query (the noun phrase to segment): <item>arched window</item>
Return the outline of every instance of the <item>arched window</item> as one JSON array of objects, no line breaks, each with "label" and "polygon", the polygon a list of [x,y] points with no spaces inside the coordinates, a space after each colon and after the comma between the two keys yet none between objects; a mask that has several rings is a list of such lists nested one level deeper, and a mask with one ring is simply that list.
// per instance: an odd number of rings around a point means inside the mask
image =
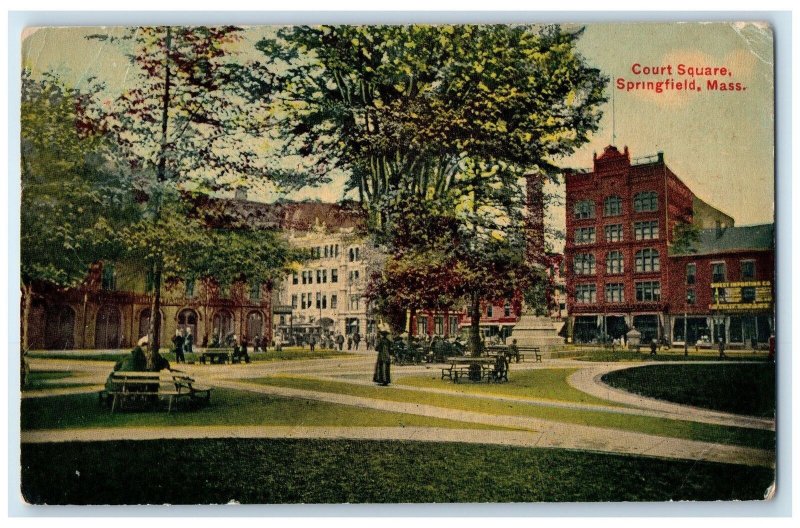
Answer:
[{"label": "arched window", "polygon": [[621,197],[615,195],[606,197],[604,201],[604,216],[618,216],[622,214],[622,201]]},{"label": "arched window", "polygon": [[646,248],[636,252],[635,257],[635,272],[655,272],[660,271],[660,260],[659,253],[656,249]]},{"label": "arched window", "polygon": [[656,191],[648,191],[646,192],[637,193],[634,197],[634,212],[650,212],[658,210],[658,197]]},{"label": "arched window", "polygon": [[595,274],[595,258],[593,254],[576,254],[574,258],[574,273],[577,275],[591,275]]},{"label": "arched window", "polygon": [[606,274],[619,274],[624,273],[624,259],[623,255],[621,251],[611,251],[606,254]]}]

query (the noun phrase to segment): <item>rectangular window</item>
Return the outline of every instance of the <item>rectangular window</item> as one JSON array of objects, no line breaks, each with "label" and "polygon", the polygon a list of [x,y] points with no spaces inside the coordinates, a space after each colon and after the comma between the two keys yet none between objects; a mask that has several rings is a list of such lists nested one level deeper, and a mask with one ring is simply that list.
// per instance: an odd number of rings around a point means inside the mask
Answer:
[{"label": "rectangular window", "polygon": [[299,281],[297,273],[293,273],[292,283],[296,285],[297,285]]},{"label": "rectangular window", "polygon": [[726,282],[726,266],[724,262],[711,263],[712,282]]},{"label": "rectangular window", "polygon": [[596,303],[596,284],[577,284],[575,287],[575,297],[576,303],[583,304]]},{"label": "rectangular window", "polygon": [[306,271],[303,271],[301,274],[302,280],[302,284],[307,284],[307,275]]},{"label": "rectangular window", "polygon": [[594,227],[583,227],[575,229],[574,238],[576,244],[591,244],[596,242],[596,233]]},{"label": "rectangular window", "polygon": [[621,251],[612,251],[606,254],[606,274],[619,274],[624,273],[624,259],[623,255]]},{"label": "rectangular window", "polygon": [[322,272],[322,281],[323,283],[327,283],[327,269],[323,269]]},{"label": "rectangular window", "polygon": [[449,330],[448,334],[451,336],[456,336],[459,332],[459,316],[449,316]]},{"label": "rectangular window", "polygon": [[656,191],[649,191],[636,194],[634,197],[634,212],[650,212],[658,210],[658,197]]},{"label": "rectangular window", "polygon": [[350,298],[350,304],[349,308],[351,311],[355,311],[359,310],[359,295],[351,295]]},{"label": "rectangular window", "polygon": [[338,283],[338,269],[336,268],[332,268],[331,271],[331,282],[334,283]]},{"label": "rectangular window", "polygon": [[318,284],[322,283],[321,276],[321,271],[322,270],[318,269],[316,271],[316,278],[317,284]]},{"label": "rectangular window", "polygon": [[656,249],[646,248],[636,252],[635,257],[635,270],[637,273],[648,272],[655,272],[660,271],[660,258],[659,253]]},{"label": "rectangular window", "polygon": [[195,278],[188,278],[184,280],[185,288],[185,298],[193,298],[195,294]]},{"label": "rectangular window", "polygon": [[322,298],[322,309],[327,309],[327,295],[323,295]]},{"label": "rectangular window", "polygon": [[618,196],[609,196],[604,201],[604,216],[618,216],[622,214],[622,199]]},{"label": "rectangular window", "polygon": [[659,224],[657,220],[652,221],[634,222],[634,236],[636,240],[642,240],[659,239]]},{"label": "rectangular window", "polygon": [[298,296],[295,294],[294,293],[291,297],[291,305],[293,309],[297,309],[298,305]]},{"label": "rectangular window", "polygon": [[427,317],[418,317],[417,322],[417,336],[423,336],[427,335],[428,321]]},{"label": "rectangular window", "polygon": [[338,307],[338,298],[337,294],[332,294],[331,297],[331,309],[337,309]]},{"label": "rectangular window", "polygon": [[605,292],[606,302],[613,303],[620,303],[624,302],[624,283],[610,283],[605,285]]},{"label": "rectangular window", "polygon": [[103,263],[102,273],[101,280],[101,289],[108,291],[116,291],[116,275],[115,268],[114,264],[110,263]]},{"label": "rectangular window", "polygon": [[444,320],[443,316],[435,316],[434,321],[434,331],[436,335],[443,335],[444,331]]},{"label": "rectangular window", "polygon": [[253,301],[258,301],[261,297],[261,283],[256,281],[250,284],[250,299]]},{"label": "rectangular window", "polygon": [[327,258],[329,257],[329,246],[327,245],[325,246],[324,247],[324,257]]},{"label": "rectangular window", "polygon": [[618,242],[623,241],[623,228],[622,224],[614,224],[610,225],[606,225],[604,229],[605,229],[605,238],[606,242]]},{"label": "rectangular window", "polygon": [[636,282],[636,301],[643,302],[660,301],[660,281],[648,281],[644,282]]},{"label": "rectangular window", "polygon": [[511,308],[510,303],[506,302],[504,305],[504,317],[510,317],[511,313]]},{"label": "rectangular window", "polygon": [[686,285],[692,285],[696,283],[696,263],[688,263],[686,269]]},{"label": "rectangular window", "polygon": [[488,304],[486,310],[486,316],[489,317],[493,317],[493,306],[492,304]]},{"label": "rectangular window", "polygon": [[576,219],[586,219],[595,217],[595,205],[593,201],[589,200],[583,200],[575,203],[574,210],[574,214]]},{"label": "rectangular window", "polygon": [[335,257],[338,257],[339,255],[339,246],[337,243],[335,246]]},{"label": "rectangular window", "polygon": [[321,293],[317,292],[316,295],[316,307],[317,309],[321,309]]},{"label": "rectangular window", "polygon": [[593,275],[595,272],[595,258],[593,254],[576,254],[574,258],[574,273],[577,275]]},{"label": "rectangular window", "polygon": [[696,303],[696,296],[695,289],[693,288],[688,288],[686,294],[686,303],[689,305],[695,305]]},{"label": "rectangular window", "polygon": [[307,294],[303,293],[301,295],[301,301],[300,308],[304,310],[306,307],[306,295]]},{"label": "rectangular window", "polygon": [[750,260],[746,261],[741,261],[741,280],[751,280],[755,278],[755,261]]}]

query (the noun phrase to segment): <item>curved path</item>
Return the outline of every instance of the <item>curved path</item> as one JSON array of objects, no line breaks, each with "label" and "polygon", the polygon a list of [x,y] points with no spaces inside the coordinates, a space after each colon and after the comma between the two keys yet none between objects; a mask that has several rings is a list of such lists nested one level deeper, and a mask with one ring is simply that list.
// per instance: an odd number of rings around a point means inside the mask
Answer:
[{"label": "curved path", "polygon": [[[658,412],[666,417],[699,421],[721,425],[775,430],[775,420],[771,419],[733,414],[680,404],[643,396],[610,386],[602,382],[602,376],[611,372],[633,368],[639,368],[652,365],[652,363],[639,364],[623,363],[606,363],[602,364],[593,364],[574,373],[568,378],[568,383],[574,388],[598,398],[641,409]],[[675,361],[668,364],[698,364],[707,362],[679,362]],[[733,363],[729,361],[725,364]]]},{"label": "curved path", "polygon": [[[343,405],[447,419],[511,429],[507,430],[491,430],[400,427],[210,426],[134,427],[23,431],[22,442],[90,441],[128,439],[245,437],[250,438],[337,438],[464,442],[522,446],[560,448],[656,457],[710,461],[772,467],[775,463],[775,452],[768,450],[668,437],[601,427],[573,424],[524,416],[500,415],[327,392],[257,384],[248,379],[280,374],[302,376],[369,385],[374,359],[371,354],[341,358],[264,362],[254,362],[248,365],[180,365],[180,369],[198,377],[213,386],[285,397],[322,401]],[[581,368],[569,380],[574,387],[597,397],[631,406],[631,408],[538,400],[499,395],[465,395],[444,389],[430,389],[402,386],[403,389],[506,401],[526,404],[651,416],[763,429],[771,428],[763,420],[707,411],[645,398],[609,387],[597,381],[603,373],[639,365],[582,363],[555,360],[544,364],[519,364],[518,369],[525,370],[543,368]],[[70,370],[76,373],[69,381],[102,383],[109,370],[109,363],[39,359],[31,361],[33,370]],[[99,386],[63,388],[27,392],[22,397],[40,397],[61,394],[96,391]],[[400,376],[431,372],[431,366],[403,367]]]}]

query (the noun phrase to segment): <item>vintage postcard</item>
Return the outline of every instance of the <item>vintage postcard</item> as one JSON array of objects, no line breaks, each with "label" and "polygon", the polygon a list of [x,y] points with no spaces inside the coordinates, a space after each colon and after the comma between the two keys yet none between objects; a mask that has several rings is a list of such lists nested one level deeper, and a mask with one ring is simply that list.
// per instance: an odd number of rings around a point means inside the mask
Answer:
[{"label": "vintage postcard", "polygon": [[21,218],[20,319],[21,495],[29,505],[642,502],[769,500],[775,489],[776,461],[774,104],[773,31],[767,23],[570,23],[493,25],[468,24],[253,26],[29,27],[21,34]]}]

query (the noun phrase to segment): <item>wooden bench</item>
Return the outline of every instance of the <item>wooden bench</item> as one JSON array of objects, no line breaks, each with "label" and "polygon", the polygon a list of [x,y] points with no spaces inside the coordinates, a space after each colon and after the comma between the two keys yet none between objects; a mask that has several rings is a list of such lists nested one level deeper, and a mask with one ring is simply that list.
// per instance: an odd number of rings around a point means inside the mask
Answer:
[{"label": "wooden bench", "polygon": [[[519,353],[519,361],[524,362],[526,354],[531,355],[534,357],[535,362],[542,362],[542,356],[541,352],[540,347],[532,346],[517,346]],[[513,356],[513,354],[508,356],[510,360]]]},{"label": "wooden bench", "polygon": [[138,402],[150,405],[158,402],[163,398],[168,399],[168,413],[170,413],[174,404],[181,399],[187,398],[191,400],[200,399],[206,403],[210,402],[211,388],[196,385],[194,379],[182,373],[141,372],[131,371],[112,372],[110,379],[110,388],[100,392],[100,402],[111,400],[111,413],[115,411],[118,405],[121,410],[125,403]]},{"label": "wooden bench", "polygon": [[233,363],[234,361],[232,350],[222,349],[209,349],[200,354],[199,358],[201,364],[206,364],[206,359],[211,364],[220,364]]},{"label": "wooden bench", "polygon": [[441,370],[441,379],[445,379],[446,376],[449,380],[453,380],[453,372],[454,368],[452,365],[451,367],[443,368]]}]

